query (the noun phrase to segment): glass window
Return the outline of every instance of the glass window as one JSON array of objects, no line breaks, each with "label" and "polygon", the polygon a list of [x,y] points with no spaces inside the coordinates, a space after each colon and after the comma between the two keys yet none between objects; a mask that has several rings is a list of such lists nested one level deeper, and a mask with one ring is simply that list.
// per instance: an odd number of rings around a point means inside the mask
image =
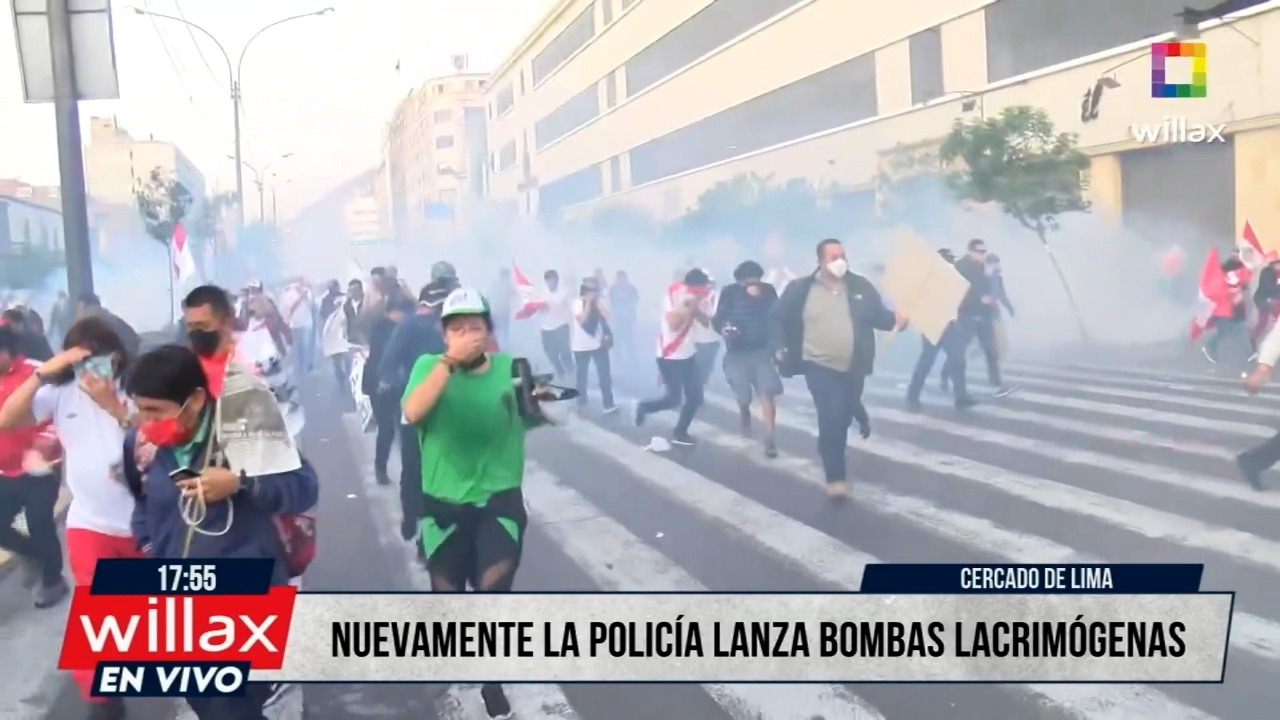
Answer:
[{"label": "glass window", "polygon": [[452,117],[452,109],[447,108],[436,110],[433,114],[433,122],[438,123],[448,122]]},{"label": "glass window", "polygon": [[596,31],[594,5],[588,7],[572,21],[539,53],[532,60],[532,82],[535,87],[548,77],[566,60],[592,39]]},{"label": "glass window", "polygon": [[513,107],[514,101],[514,93],[511,86],[507,85],[496,93],[493,104],[495,117],[500,117],[506,114]]},{"label": "glass window", "polygon": [[909,37],[909,44],[912,104],[922,104],[942,96],[944,92],[942,61],[941,34],[939,27],[934,27]]},{"label": "glass window", "polygon": [[566,208],[596,199],[603,195],[602,171],[599,165],[592,165],[545,184],[539,190],[539,213],[545,217],[554,219]]},{"label": "glass window", "polygon": [[464,123],[469,125],[474,124],[483,124],[485,119],[484,109],[477,107],[468,107],[463,109],[463,119]]},{"label": "glass window", "polygon": [[622,191],[622,165],[620,156],[615,156],[609,159],[610,187],[610,192],[615,193]]},{"label": "glass window", "polygon": [[634,95],[657,83],[771,18],[806,0],[713,0],[715,1],[632,57],[624,66],[628,95]]},{"label": "glass window", "polygon": [[556,140],[587,123],[599,115],[599,100],[597,86],[592,84],[543,118],[535,123],[534,134],[536,141],[535,147],[540,150]]},{"label": "glass window", "polygon": [[655,181],[877,116],[874,53],[868,53],[787,85],[638,146],[630,151],[631,183],[639,185]]},{"label": "glass window", "polygon": [[611,108],[617,105],[617,84],[616,73],[610,72],[606,77],[606,107]]},{"label": "glass window", "polygon": [[599,0],[602,10],[603,24],[606,26],[613,22],[613,13],[612,0]]},{"label": "glass window", "polygon": [[517,161],[517,153],[516,142],[513,140],[503,145],[498,152],[498,171],[504,171],[514,167]]},{"label": "glass window", "polygon": [[454,147],[455,143],[455,138],[451,135],[443,135],[435,138],[435,149],[446,149]]}]

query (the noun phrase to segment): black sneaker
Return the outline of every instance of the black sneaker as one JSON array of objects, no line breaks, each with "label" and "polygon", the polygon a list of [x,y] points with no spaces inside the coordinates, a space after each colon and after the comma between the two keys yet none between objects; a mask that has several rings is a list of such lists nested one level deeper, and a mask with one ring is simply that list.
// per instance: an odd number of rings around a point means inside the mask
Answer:
[{"label": "black sneaker", "polygon": [[970,397],[963,397],[965,398],[960,398],[955,401],[955,409],[959,411],[966,411],[978,405],[977,401]]},{"label": "black sneaker", "polygon": [[126,707],[123,700],[119,698],[111,698],[96,702],[91,702],[86,716],[87,720],[123,720],[127,717]]},{"label": "black sneaker", "polygon": [[65,599],[70,593],[70,588],[65,580],[59,580],[58,584],[51,586],[39,585],[34,591],[34,606],[38,609],[45,609],[53,607],[57,605]]},{"label": "black sneaker", "polygon": [[375,472],[377,485],[384,486],[391,485],[392,483],[391,479],[386,471]]},{"label": "black sneaker", "polygon": [[1244,480],[1257,491],[1262,491],[1264,488],[1261,481],[1261,473],[1244,453],[1236,457],[1236,463]]},{"label": "black sneaker", "polygon": [[488,716],[495,720],[507,720],[514,716],[509,702],[501,686],[497,684],[484,684],[481,689],[481,693]]},{"label": "black sneaker", "polygon": [[686,432],[673,435],[671,438],[671,442],[676,445],[687,447],[693,447],[696,443],[695,439]]},{"label": "black sneaker", "polygon": [[411,541],[417,535],[418,527],[418,523],[411,518],[403,518],[401,524],[401,537],[406,541]]},{"label": "black sneaker", "polygon": [[646,415],[641,405],[637,403],[634,408],[633,415],[634,424],[637,428],[643,426],[646,416]]}]

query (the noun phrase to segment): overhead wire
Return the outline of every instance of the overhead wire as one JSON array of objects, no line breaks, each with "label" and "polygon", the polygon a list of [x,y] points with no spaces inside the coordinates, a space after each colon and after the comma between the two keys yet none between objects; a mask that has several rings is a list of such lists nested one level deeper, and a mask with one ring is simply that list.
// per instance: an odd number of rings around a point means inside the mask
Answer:
[{"label": "overhead wire", "polygon": [[[203,52],[191,25],[186,25],[185,28],[192,45],[199,57],[202,63],[210,75],[216,85],[226,93],[230,94],[230,89],[224,85]],[[189,22],[181,5],[181,0],[173,0],[176,13],[184,21]]]},{"label": "overhead wire", "polygon": [[[178,61],[170,48],[162,30],[153,15],[146,15],[160,43],[163,52],[188,101],[199,115],[203,118],[203,114],[197,104]],[[143,10],[151,11],[150,0],[143,0]]]}]

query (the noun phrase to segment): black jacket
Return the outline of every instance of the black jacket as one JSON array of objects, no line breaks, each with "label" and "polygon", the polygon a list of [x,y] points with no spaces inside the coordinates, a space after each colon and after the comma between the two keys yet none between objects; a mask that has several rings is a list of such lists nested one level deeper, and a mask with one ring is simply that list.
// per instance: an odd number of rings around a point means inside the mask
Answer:
[{"label": "black jacket", "polygon": [[[730,352],[743,352],[770,348],[771,338],[769,315],[778,298],[774,285],[762,282],[759,286],[760,292],[757,296],[750,295],[744,285],[735,283],[724,288],[721,292],[712,324],[716,332],[725,336],[726,349]],[[737,328],[737,333],[725,335],[724,330],[726,324]]]},{"label": "black jacket", "polygon": [[973,315],[990,316],[994,309],[992,305],[984,304],[981,299],[985,296],[993,296],[990,278],[986,273],[985,265],[968,257],[963,257],[955,263],[955,268],[970,284],[970,288],[962,300],[958,310],[967,316]]},{"label": "black jacket", "polygon": [[[850,371],[864,376],[873,373],[875,357],[875,330],[890,331],[895,327],[895,314],[887,308],[876,288],[866,277],[850,272],[844,276],[851,317],[854,324],[854,356]],[[796,280],[788,284],[770,316],[774,346],[782,349],[783,355],[779,364],[780,373],[785,377],[793,377],[803,373],[804,311],[812,285],[816,280],[816,272],[810,276]]]},{"label": "black jacket", "polygon": [[384,315],[373,321],[370,331],[370,348],[368,358],[364,368],[362,380],[362,392],[371,398],[376,394],[381,378],[379,370],[389,340],[397,324]]},{"label": "black jacket", "polygon": [[416,313],[404,318],[395,326],[383,350],[377,371],[379,379],[397,390],[406,385],[414,364],[423,355],[444,353],[444,345],[439,318],[433,314],[427,315]]}]

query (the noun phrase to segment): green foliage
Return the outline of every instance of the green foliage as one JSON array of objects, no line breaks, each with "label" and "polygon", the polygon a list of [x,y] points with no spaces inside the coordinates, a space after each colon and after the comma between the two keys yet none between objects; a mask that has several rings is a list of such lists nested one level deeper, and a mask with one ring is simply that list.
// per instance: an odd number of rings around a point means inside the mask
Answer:
[{"label": "green foliage", "polygon": [[211,240],[216,237],[219,230],[219,221],[226,209],[232,207],[235,203],[235,194],[231,192],[212,195],[199,204],[199,211],[188,228],[188,233],[190,237],[202,240]]},{"label": "green foliage", "polygon": [[22,246],[0,255],[0,287],[7,287],[15,289],[30,289],[40,287],[50,274],[65,266],[65,258],[62,252],[39,247]]},{"label": "green foliage", "polygon": [[940,158],[954,168],[947,176],[948,184],[959,198],[979,203],[996,203],[1007,214],[1047,243],[1047,234],[1059,228],[1058,216],[1073,212],[1088,212],[1089,204],[1083,197],[1083,173],[1089,166],[1089,159],[1077,149],[1077,139],[1074,134],[1057,132],[1044,110],[1027,106],[1017,106],[1004,109],[999,116],[971,121],[958,120],[941,145]]},{"label": "green foliage", "polygon": [[668,226],[664,234],[677,239],[683,244],[708,241],[718,236],[731,236],[740,244],[747,247],[758,245],[768,236],[775,233],[790,237],[814,238],[838,231],[839,219],[834,217],[829,204],[819,190],[801,177],[777,183],[772,175],[764,176],[752,173],[738,175],[716,184],[702,193],[689,211]]},{"label": "green foliage", "polygon": [[906,226],[926,235],[939,219],[939,205],[954,202],[955,195],[950,188],[943,173],[938,144],[934,141],[909,145],[900,143],[886,153],[876,179],[877,207],[880,221],[889,227]]},{"label": "green foliage", "polygon": [[139,212],[146,231],[149,236],[166,245],[171,241],[175,228],[183,222],[192,204],[193,199],[188,189],[168,173],[158,167],[153,169],[145,181],[139,181],[135,188],[135,196]]}]

